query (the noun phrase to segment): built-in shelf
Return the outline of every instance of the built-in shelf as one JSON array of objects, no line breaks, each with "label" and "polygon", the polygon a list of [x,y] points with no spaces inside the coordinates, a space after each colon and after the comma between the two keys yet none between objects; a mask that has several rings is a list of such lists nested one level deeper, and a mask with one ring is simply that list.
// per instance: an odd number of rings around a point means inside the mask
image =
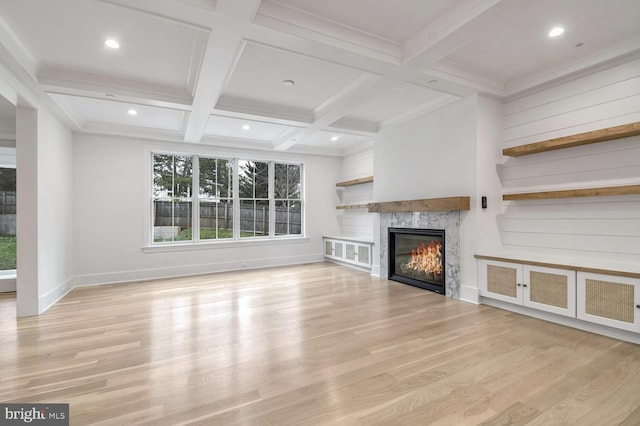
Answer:
[{"label": "built-in shelf", "polygon": [[640,278],[640,272],[632,272],[606,269],[602,269],[573,265],[542,262],[525,260],[518,258],[510,258],[491,256],[477,254],[473,256],[477,259],[483,259],[493,261],[517,263],[528,265],[560,269],[566,269],[584,272],[618,276],[634,278]]},{"label": "built-in shelf", "polygon": [[366,209],[368,208],[368,204],[355,204],[353,205],[342,205],[336,206],[336,209],[339,210],[358,209]]},{"label": "built-in shelf", "polygon": [[358,185],[373,182],[373,176],[368,176],[366,177],[361,178],[340,182],[336,183],[337,188],[338,187],[346,187]]},{"label": "built-in shelf", "polygon": [[540,192],[519,193],[511,194],[503,194],[503,200],[508,201],[528,200],[547,199],[582,197],[605,196],[640,194],[640,185],[628,185],[626,186],[605,187],[595,188],[590,188],[567,190]]},{"label": "built-in shelf", "polygon": [[466,196],[457,196],[459,197],[436,198],[428,199],[410,200],[372,203],[368,204],[368,211],[378,213],[401,212],[432,211],[459,211],[470,210],[470,197]]},{"label": "built-in shelf", "polygon": [[640,122],[633,123],[572,135],[509,148],[503,149],[503,155],[512,157],[516,157],[578,146],[640,135]]}]

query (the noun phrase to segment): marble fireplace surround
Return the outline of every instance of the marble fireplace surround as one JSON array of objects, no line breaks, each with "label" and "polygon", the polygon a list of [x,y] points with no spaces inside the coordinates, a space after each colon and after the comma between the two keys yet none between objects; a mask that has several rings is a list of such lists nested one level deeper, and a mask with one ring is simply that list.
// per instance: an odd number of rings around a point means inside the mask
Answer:
[{"label": "marble fireplace surround", "polygon": [[[470,209],[469,197],[453,197],[446,199],[434,199],[379,203],[369,204],[369,212],[378,212],[380,216],[380,277],[387,278],[389,270],[388,259],[389,250],[388,227],[405,228],[434,229],[445,229],[445,256],[446,264],[445,278],[446,296],[459,299],[460,281],[460,231],[461,211]],[[448,203],[445,209],[440,202],[434,204],[433,201],[450,200],[455,199],[455,203]],[[408,211],[393,211],[395,210],[410,210]]]}]

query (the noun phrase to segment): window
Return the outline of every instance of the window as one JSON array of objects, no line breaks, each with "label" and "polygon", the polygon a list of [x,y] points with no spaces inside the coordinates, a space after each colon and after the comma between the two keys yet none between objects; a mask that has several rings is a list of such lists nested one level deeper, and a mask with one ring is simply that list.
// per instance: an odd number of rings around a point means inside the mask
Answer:
[{"label": "window", "polygon": [[302,213],[301,209],[302,205],[301,194],[301,166],[297,164],[281,164],[277,163],[273,166],[275,170],[274,177],[275,221],[275,231],[276,235],[302,235]]},{"label": "window", "polygon": [[153,153],[152,219],[152,243],[183,242],[201,242],[227,240],[244,240],[252,238],[272,238],[286,236],[303,236],[303,226],[302,165],[240,159],[224,159],[193,155],[164,154]]},{"label": "window", "polygon": [[199,158],[199,165],[199,236],[200,240],[225,239],[233,238],[233,162],[229,160],[206,158]]},{"label": "window", "polygon": [[238,164],[239,186],[240,216],[240,238],[250,237],[268,236],[270,223],[269,218],[270,205],[269,188],[269,163],[240,160]]},{"label": "window", "polygon": [[153,164],[153,241],[158,242],[191,240],[192,218],[192,194],[193,160],[191,156],[169,155],[154,155]]}]

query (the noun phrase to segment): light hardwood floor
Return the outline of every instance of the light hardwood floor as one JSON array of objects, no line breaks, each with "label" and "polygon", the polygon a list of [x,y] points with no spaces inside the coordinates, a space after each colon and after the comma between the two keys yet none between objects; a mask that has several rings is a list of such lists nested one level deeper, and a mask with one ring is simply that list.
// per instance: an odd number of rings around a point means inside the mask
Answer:
[{"label": "light hardwood floor", "polygon": [[321,424],[388,425],[636,425],[640,424],[640,346],[533,319],[486,306],[475,306],[402,284],[372,278],[367,274],[330,263],[156,281],[76,289],[42,316],[15,320],[15,298],[0,295],[0,402],[70,402],[72,425],[104,424],[307,425]]}]

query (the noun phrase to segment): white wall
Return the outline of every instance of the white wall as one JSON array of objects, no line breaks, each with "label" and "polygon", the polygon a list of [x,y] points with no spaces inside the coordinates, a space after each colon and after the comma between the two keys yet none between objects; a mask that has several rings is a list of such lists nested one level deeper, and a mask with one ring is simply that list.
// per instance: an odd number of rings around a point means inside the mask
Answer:
[{"label": "white wall", "polygon": [[17,310],[18,316],[29,316],[41,314],[73,287],[73,230],[72,205],[72,133],[45,110],[19,107],[17,111],[17,194]]},{"label": "white wall", "polygon": [[[461,271],[460,281],[461,287],[476,287],[475,244],[477,200],[476,193],[477,189],[476,178],[478,96],[470,96],[446,107],[415,119],[397,127],[381,131],[375,138],[374,155],[374,201],[391,201],[460,196],[471,196],[471,211],[461,212],[460,241]],[[379,262],[379,248],[374,246],[373,260]],[[379,230],[375,234],[376,241],[380,241]]]},{"label": "white wall", "polygon": [[[608,268],[637,268],[640,257],[640,196],[576,198],[506,203],[504,214],[499,220],[504,252],[523,252],[556,261],[560,260]],[[640,60],[635,60],[555,87],[513,100],[505,104],[504,146],[509,147],[598,129],[632,122],[640,120]],[[502,184],[506,193],[621,185],[640,183],[640,136],[516,158],[509,158],[504,161]]]},{"label": "white wall", "polygon": [[73,176],[73,146],[72,133],[46,110],[39,110],[38,115],[38,288],[41,312],[47,309],[71,289],[74,271],[73,254],[73,194],[72,190]]},{"label": "white wall", "polygon": [[[373,241],[374,214],[368,213],[368,209],[351,209],[347,210],[337,210],[336,213],[340,222],[342,236],[355,237]],[[369,176],[373,176],[373,147],[368,147],[361,150],[345,155],[342,159],[342,176],[340,181],[352,180]],[[376,183],[374,182],[336,189],[341,205],[350,205],[367,204],[371,202],[373,198],[373,187]]]},{"label": "white wall", "polygon": [[[322,260],[322,235],[340,233],[334,206],[339,202],[334,184],[341,178],[341,162],[339,158],[263,152],[240,151],[195,144],[173,143],[104,136],[76,135],[74,145],[74,201],[73,205],[76,284],[84,285],[241,269],[245,263],[252,268]],[[142,252],[145,245],[145,222],[149,209],[149,149],[156,150],[200,153],[228,157],[238,156],[258,160],[265,159],[299,161],[304,162],[306,202],[306,240],[285,243],[281,242],[252,244],[219,245],[214,248],[164,252]]]},{"label": "white wall", "polygon": [[17,315],[21,317],[38,315],[41,311],[39,307],[38,264],[38,138],[38,112],[34,109],[22,107],[17,107],[16,113],[17,189],[18,196],[16,200],[17,218],[16,222],[17,234]]},{"label": "white wall", "polygon": [[[501,242],[497,218],[504,212],[504,205],[502,201],[502,189],[499,166],[502,162],[503,114],[503,105],[500,100],[483,96],[479,96],[478,101],[477,140],[476,152],[477,156],[477,196],[475,200],[475,207],[477,212],[476,243],[477,251],[481,253],[501,248]],[[481,196],[487,196],[487,209],[481,209]]]},{"label": "white wall", "polygon": [[477,96],[471,96],[446,107],[416,119],[397,127],[381,131],[375,138],[374,167],[375,174],[374,197],[375,201],[389,201],[469,195],[475,192],[476,154],[476,116]]}]

